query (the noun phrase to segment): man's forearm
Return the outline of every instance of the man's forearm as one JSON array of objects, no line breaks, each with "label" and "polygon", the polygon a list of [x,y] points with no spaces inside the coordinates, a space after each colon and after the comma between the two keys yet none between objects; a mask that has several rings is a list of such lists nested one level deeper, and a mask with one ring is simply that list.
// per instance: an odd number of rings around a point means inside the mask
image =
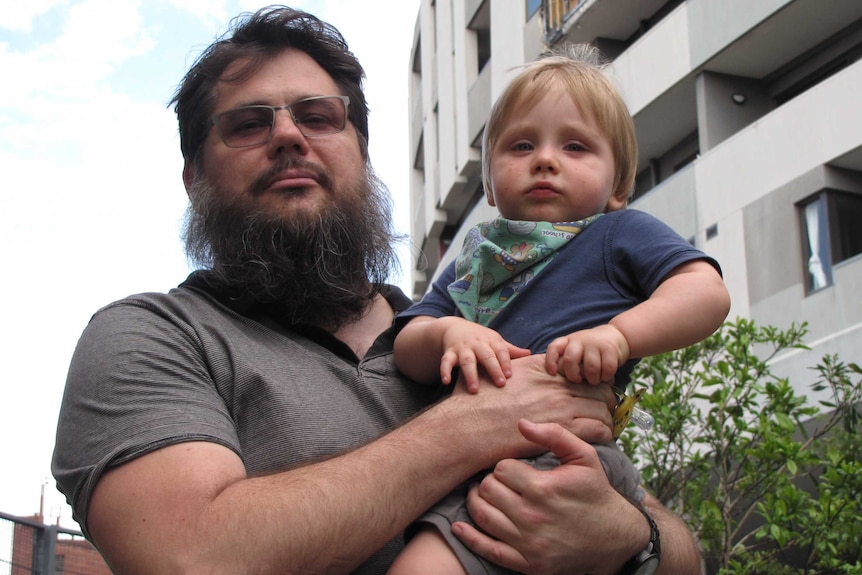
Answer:
[{"label": "man's forearm", "polygon": [[[478,396],[462,395],[452,397],[430,408],[399,428],[372,442],[340,457],[303,467],[284,474],[261,479],[267,492],[282,494],[280,504],[269,508],[272,521],[283,519],[274,509],[292,509],[290,523],[301,530],[303,537],[293,539],[296,549],[288,555],[306,558],[298,568],[314,572],[337,573],[348,572],[406,528],[409,523],[467,478],[504,458],[531,454],[538,448],[522,437],[517,428],[518,418],[526,411],[536,418],[542,417],[571,422],[573,401],[566,385],[519,385],[527,376],[521,371],[520,381],[512,382],[509,394],[490,386]],[[280,534],[270,545],[284,545],[284,535]],[[244,487],[253,495],[256,489],[252,481]],[[533,362],[544,373],[540,359]],[[545,400],[554,395],[558,398],[549,402]]]},{"label": "man's forearm", "polygon": [[[503,458],[533,454],[539,449],[519,434],[516,421],[523,415],[538,421],[569,423],[585,415],[572,399],[573,391],[558,378],[551,384],[539,358],[527,358],[529,368],[520,370],[504,388],[489,386],[480,394],[454,396],[435,405],[397,429],[357,449],[334,458],[268,476],[246,478],[243,464],[233,452],[216,444],[193,442],[160,449],[106,473],[94,492],[88,524],[98,546],[116,573],[187,572],[228,573],[348,573],[405,528],[414,518],[467,477]],[[602,403],[592,401],[589,409],[606,409]]]},{"label": "man's forearm", "polygon": [[696,540],[687,525],[678,517],[670,512],[653,497],[648,495],[644,502],[646,509],[658,526],[661,537],[661,543],[662,555],[657,575],[701,575],[703,571],[703,561]]},{"label": "man's forearm", "polygon": [[489,463],[470,442],[454,442],[454,433],[481,438],[469,429],[470,418],[461,406],[448,401],[434,407],[389,434],[341,456],[279,473],[247,479],[242,463],[234,453],[217,444],[198,442],[174,445],[145,455],[105,474],[95,489],[89,515],[90,528],[96,543],[114,572],[123,574],[152,573],[202,573],[215,574],[350,573],[459,482]]},{"label": "man's forearm", "polygon": [[[270,530],[271,541],[255,543],[261,553],[277,553],[286,564],[273,565],[273,573],[292,572],[348,573],[403,530],[409,523],[463,480],[491,463],[491,459],[482,457],[478,450],[464,444],[454,445],[452,431],[466,428],[456,420],[465,415],[459,410],[453,410],[451,402],[445,402],[379,439],[342,456],[277,475],[249,480],[236,485],[237,494],[226,490],[223,495],[236,499],[224,509],[241,508],[243,499],[260,501],[263,493],[271,494],[268,506],[257,511],[266,515],[270,526],[282,522],[282,527]],[[254,562],[256,555],[250,555],[246,560]]]}]

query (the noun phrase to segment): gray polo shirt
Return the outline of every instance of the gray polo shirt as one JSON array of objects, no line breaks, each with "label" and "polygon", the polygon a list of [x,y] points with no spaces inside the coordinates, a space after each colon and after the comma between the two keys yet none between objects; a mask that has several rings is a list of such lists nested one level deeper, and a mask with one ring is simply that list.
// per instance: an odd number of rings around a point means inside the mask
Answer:
[{"label": "gray polo shirt", "polygon": [[[398,373],[391,358],[393,333],[385,331],[361,360],[344,344],[318,328],[280,325],[254,307],[211,296],[192,275],[190,280],[166,294],[155,293],[134,295],[97,311],[83,333],[72,360],[60,414],[52,470],[83,531],[88,537],[87,513],[93,489],[104,471],[164,446],[190,441],[210,441],[228,447],[240,456],[249,475],[270,472],[342,452],[381,435],[433,401],[436,389],[411,383]],[[356,573],[381,573],[402,544],[395,540]],[[385,293],[396,312],[405,308],[411,302],[395,287]]]}]

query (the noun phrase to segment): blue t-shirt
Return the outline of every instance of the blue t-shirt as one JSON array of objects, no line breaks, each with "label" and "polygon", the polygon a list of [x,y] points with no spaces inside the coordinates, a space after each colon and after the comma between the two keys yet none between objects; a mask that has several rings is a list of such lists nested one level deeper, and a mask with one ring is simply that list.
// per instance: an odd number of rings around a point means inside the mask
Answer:
[{"label": "blue t-shirt", "polygon": [[[695,260],[705,260],[722,273],[715,260],[695,248],[663,222],[646,213],[630,209],[611,212],[599,218],[559,251],[559,255],[529,282],[500,312],[489,325],[511,344],[530,349],[534,353],[542,353],[555,338],[580,330],[607,324],[614,317],[648,299],[668,274],[680,265]],[[447,267],[423,299],[399,315],[399,323],[418,315],[437,317],[460,315],[446,288],[455,278],[454,262]],[[632,358],[617,371],[616,384],[625,388],[638,358]]]}]

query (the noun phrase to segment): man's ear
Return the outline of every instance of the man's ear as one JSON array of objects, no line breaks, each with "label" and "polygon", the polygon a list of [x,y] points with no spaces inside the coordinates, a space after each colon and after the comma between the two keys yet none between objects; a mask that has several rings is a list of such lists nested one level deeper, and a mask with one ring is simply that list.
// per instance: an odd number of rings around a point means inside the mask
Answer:
[{"label": "man's ear", "polygon": [[195,175],[195,169],[192,163],[188,161],[185,161],[183,170],[182,174],[183,182],[188,195],[190,192]]}]

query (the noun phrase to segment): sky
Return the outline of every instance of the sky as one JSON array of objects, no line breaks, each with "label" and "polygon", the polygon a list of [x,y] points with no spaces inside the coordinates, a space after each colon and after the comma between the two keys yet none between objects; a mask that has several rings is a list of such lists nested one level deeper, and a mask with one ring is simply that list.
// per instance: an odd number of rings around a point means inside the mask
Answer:
[{"label": "sky", "polygon": [[[32,0],[0,2],[0,241],[4,272],[0,286],[0,301],[4,301],[0,351],[3,377],[0,407],[0,512],[25,516],[38,513],[43,492],[46,522],[77,528],[49,473],[55,430],[68,364],[81,331],[98,308],[132,293],[167,290],[179,284],[189,272],[179,237],[186,202],[175,114],[166,106],[187,68],[236,14],[261,8],[267,0]],[[394,194],[397,230],[409,233],[408,76],[411,46],[420,0],[307,0],[290,3],[337,26],[367,72],[366,96],[370,106],[370,155],[376,171]],[[405,253],[402,275],[392,281],[408,287],[410,263]]]}]

